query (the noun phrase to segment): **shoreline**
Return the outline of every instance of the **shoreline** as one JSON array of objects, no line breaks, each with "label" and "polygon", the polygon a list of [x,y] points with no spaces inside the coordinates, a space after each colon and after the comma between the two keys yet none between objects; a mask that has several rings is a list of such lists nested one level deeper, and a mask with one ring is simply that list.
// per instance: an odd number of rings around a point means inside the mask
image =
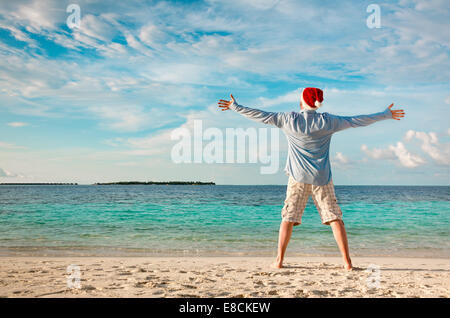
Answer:
[{"label": "shoreline", "polygon": [[[10,255],[0,254],[0,259],[11,258],[50,258],[54,259],[81,258],[118,258],[122,259],[132,258],[141,259],[145,258],[154,259],[188,259],[192,258],[207,259],[211,258],[216,259],[222,258],[239,259],[239,258],[246,259],[244,258],[256,259],[260,258],[267,259],[275,259],[276,255],[271,256],[265,255],[252,255],[234,254],[226,255],[222,254],[214,255],[187,255],[179,254],[181,255],[169,254],[157,254],[149,255],[151,254],[140,255],[136,254],[124,255],[114,255],[110,254],[100,255],[89,254],[85,255],[76,254],[72,255],[55,254],[51,255],[47,254],[38,254],[34,255],[30,254],[20,254]],[[435,260],[448,261],[450,264],[450,257],[446,257],[438,256],[434,257],[422,256],[416,256],[408,255],[410,256],[392,255],[356,255],[354,254],[350,257],[360,259],[404,259],[419,260],[423,259],[428,260]],[[306,254],[302,255],[298,254],[291,254],[286,256],[286,258],[301,259],[340,259],[339,254],[327,255],[318,255]]]},{"label": "shoreline", "polygon": [[[176,258],[197,257],[201,258],[206,257],[231,257],[229,258],[248,257],[254,258],[263,257],[276,257],[276,248],[266,250],[252,251],[230,251],[204,250],[197,249],[181,250],[170,250],[158,249],[152,250],[141,248],[99,247],[86,247],[71,247],[0,247],[0,257],[101,257],[121,257],[125,258],[129,257],[146,258],[144,257],[155,258],[167,257]],[[450,251],[445,249],[418,249],[413,251],[405,249],[404,251],[397,251],[390,253],[373,248],[373,250],[367,251],[361,251],[356,248],[350,250],[352,257],[365,258],[395,258],[440,259],[448,259],[450,262]],[[303,252],[292,250],[287,250],[287,256],[297,258],[321,257],[326,258],[340,257],[339,251],[317,251],[311,252],[305,251]]]},{"label": "shoreline", "polygon": [[[185,297],[285,297],[289,298],[304,297],[450,297],[450,259],[403,258],[387,257],[353,257],[354,271],[344,271],[340,257],[286,257],[285,268],[279,269],[270,268],[274,257],[91,257],[10,257],[0,256],[0,296],[5,297]],[[78,270],[80,280],[78,288],[72,286]]]}]

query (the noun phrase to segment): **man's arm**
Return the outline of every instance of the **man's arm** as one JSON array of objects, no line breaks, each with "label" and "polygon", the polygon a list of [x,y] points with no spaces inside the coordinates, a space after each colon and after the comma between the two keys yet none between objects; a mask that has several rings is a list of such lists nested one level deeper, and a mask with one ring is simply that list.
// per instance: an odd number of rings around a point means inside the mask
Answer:
[{"label": "man's arm", "polygon": [[222,111],[226,110],[231,109],[235,111],[252,120],[266,124],[271,124],[276,126],[280,128],[284,125],[285,121],[285,114],[283,113],[272,112],[268,112],[238,105],[236,101],[232,95],[230,95],[231,99],[230,101],[220,100],[218,104],[222,109]]},{"label": "man's arm", "polygon": [[400,120],[400,118],[404,117],[404,110],[392,110],[393,104],[391,104],[385,111],[373,114],[368,115],[350,116],[340,116],[328,114],[330,129],[335,132],[349,128],[354,127],[361,127],[366,126],[381,120],[389,119],[393,119]]}]

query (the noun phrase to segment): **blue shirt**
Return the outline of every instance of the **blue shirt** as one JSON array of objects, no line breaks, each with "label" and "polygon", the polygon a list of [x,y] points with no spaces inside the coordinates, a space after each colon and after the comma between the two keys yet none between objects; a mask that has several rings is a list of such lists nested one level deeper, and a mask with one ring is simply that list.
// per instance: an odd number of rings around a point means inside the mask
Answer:
[{"label": "blue shirt", "polygon": [[381,120],[392,118],[392,114],[389,108],[382,112],[368,115],[350,116],[339,116],[327,113],[319,113],[314,110],[303,109],[302,111],[286,113],[282,112],[267,112],[242,106],[235,102],[229,107],[248,118],[261,123],[274,125],[282,129],[286,136],[288,141],[288,155],[285,170],[287,174],[293,177],[296,181],[309,184],[320,185],[328,184],[332,178],[329,156],[329,151],[331,136],[336,132],[352,127],[359,127],[368,125]]}]

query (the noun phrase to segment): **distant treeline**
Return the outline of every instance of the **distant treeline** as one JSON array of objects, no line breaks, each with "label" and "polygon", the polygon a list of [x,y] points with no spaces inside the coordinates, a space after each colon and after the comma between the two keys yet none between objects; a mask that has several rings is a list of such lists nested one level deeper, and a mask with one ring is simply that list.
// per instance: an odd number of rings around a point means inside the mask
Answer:
[{"label": "distant treeline", "polygon": [[0,185],[79,185],[76,183],[0,183]]},{"label": "distant treeline", "polygon": [[196,182],[190,181],[177,181],[159,182],[151,181],[147,182],[129,181],[123,181],[119,182],[100,183],[96,183],[93,185],[215,185],[215,183],[213,182],[206,182],[194,181]]}]

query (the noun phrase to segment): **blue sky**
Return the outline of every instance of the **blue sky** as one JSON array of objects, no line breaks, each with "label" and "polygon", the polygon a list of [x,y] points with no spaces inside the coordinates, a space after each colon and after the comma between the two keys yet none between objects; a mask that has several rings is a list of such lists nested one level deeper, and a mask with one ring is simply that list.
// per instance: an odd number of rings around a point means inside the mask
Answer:
[{"label": "blue sky", "polygon": [[[171,133],[177,127],[190,128],[195,119],[202,119],[204,127],[216,127],[223,130],[228,127],[265,127],[231,112],[219,112],[216,106],[217,100],[232,93],[242,105],[273,111],[297,111],[302,87],[314,86],[325,89],[325,101],[321,111],[342,115],[368,114],[382,111],[392,102],[406,111],[406,118],[400,122],[392,120],[380,122],[368,127],[343,131],[333,136],[331,153],[334,184],[379,184],[450,185],[450,125],[447,117],[450,104],[449,22],[450,6],[446,0],[357,1],[232,0],[179,1],[1,1],[0,6],[0,182],[72,182],[85,183],[125,180],[193,180],[212,181],[222,184],[285,184],[287,179],[283,171],[286,154],[286,141],[281,133],[280,168],[277,174],[260,175],[260,164],[174,164],[169,154],[175,142],[169,138]],[[72,3],[79,4],[81,11],[81,28],[68,29],[66,7]],[[381,28],[368,29],[366,9],[373,2],[381,7]]]}]

